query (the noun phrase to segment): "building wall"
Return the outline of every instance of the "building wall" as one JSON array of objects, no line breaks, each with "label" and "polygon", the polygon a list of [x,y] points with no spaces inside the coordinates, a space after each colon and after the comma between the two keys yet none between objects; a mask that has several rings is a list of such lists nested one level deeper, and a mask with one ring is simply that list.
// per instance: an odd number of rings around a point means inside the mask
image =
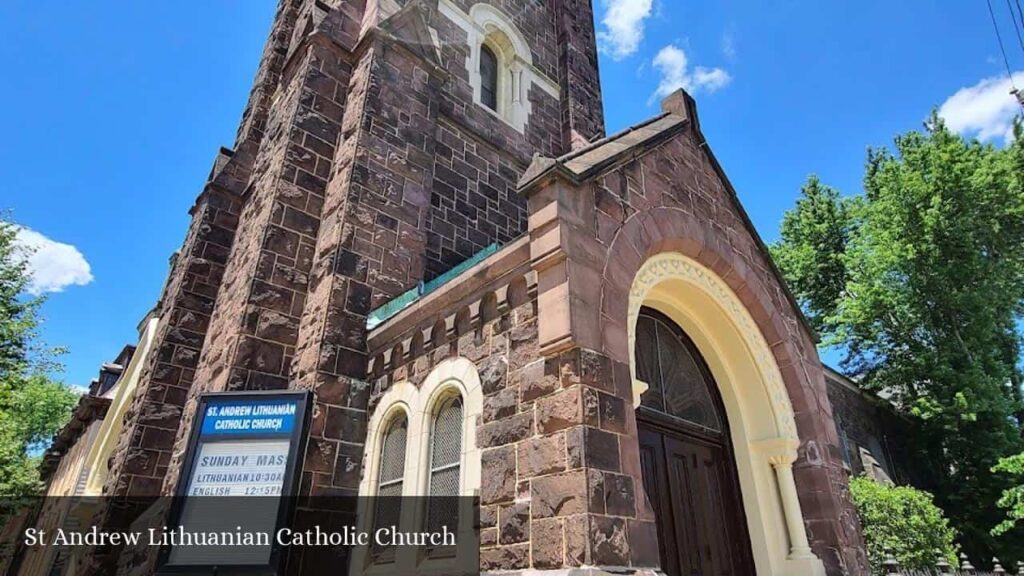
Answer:
[{"label": "building wall", "polygon": [[826,372],[829,399],[832,406],[843,457],[851,475],[872,474],[870,462],[865,462],[864,450],[881,466],[887,478],[896,483],[907,483],[921,487],[928,487],[927,475],[920,470],[919,463],[915,462],[907,442],[913,424],[901,416],[883,400],[859,389],[840,375]]},{"label": "building wall", "polygon": [[[848,496],[847,480],[813,334],[804,321],[699,129],[694,102],[681,91],[662,103],[666,115],[624,134],[616,141],[557,160],[539,160],[522,192],[529,197],[531,250],[542,291],[539,329],[541,354],[547,356],[575,347],[597,351],[619,365],[630,366],[631,326],[647,282],[654,282],[662,271],[645,269],[645,262],[664,254],[678,254],[706,272],[693,274],[700,281],[717,276],[722,286],[713,290],[733,292],[747,320],[742,332],[755,333],[764,346],[757,362],[768,367],[766,383],[777,382],[766,392],[774,413],[784,415],[774,432],[782,443],[796,436],[798,448],[770,465],[785,468],[789,457],[799,503],[786,503],[786,518],[793,547],[789,558],[805,558],[805,552],[795,550],[802,531],[829,574],[866,573],[867,565],[856,515]],[[694,340],[715,331],[701,310],[689,311]],[[769,470],[752,452],[751,470]],[[786,553],[775,549],[776,562],[785,563]],[[799,513],[804,522],[790,523]],[[792,570],[779,564],[771,570]]]},{"label": "building wall", "polygon": [[[536,79],[524,90],[531,113],[521,128],[475,105],[466,64],[468,35],[449,16],[467,17],[473,3],[442,0],[280,0],[233,150],[221,150],[192,211],[192,222],[164,289],[152,355],[143,369],[103,489],[109,495],[170,493],[177,484],[183,450],[199,394],[216,391],[304,388],[316,391],[316,411],[353,424],[314,432],[304,462],[307,492],[353,491],[358,487],[335,467],[361,455],[365,432],[368,359],[366,317],[371,309],[447,269],[491,243],[508,241],[526,231],[525,205],[514,185],[535,153],[558,155],[604,135],[590,0],[555,1],[511,0],[487,1],[526,41],[527,76]],[[124,523],[109,511],[101,511],[96,522],[114,528]],[[116,550],[91,568],[102,573]]]},{"label": "building wall", "polygon": [[[73,513],[71,497],[81,495],[84,482],[84,478],[89,472],[86,458],[99,433],[103,420],[94,420],[80,434],[76,442],[65,453],[50,479],[38,518],[34,526],[52,534],[59,528],[79,528],[83,525]],[[44,576],[50,573],[51,568],[60,556],[63,561],[68,551],[55,547],[31,547],[26,550],[17,574],[21,576]]]},{"label": "building wall", "polygon": [[[665,106],[672,127],[622,161],[587,146],[604,134],[590,0],[495,0],[486,2],[522,39],[531,115],[521,129],[474,104],[472,70],[466,72],[473,6],[468,0],[281,0],[234,150],[221,153],[193,211],[192,225],[165,289],[152,357],[142,372],[104,490],[110,494],[170,493],[176,488],[199,394],[228,390],[309,389],[317,394],[299,490],[311,495],[352,494],[361,486],[368,420],[389,387],[407,381],[416,386],[443,360],[462,357],[476,365],[484,398],[475,438],[481,452],[482,570],[634,567],[648,572],[657,565],[657,530],[640,481],[629,338],[630,291],[646,260],[671,251],[691,259],[717,275],[750,320],[747,332],[762,339],[762,361],[779,376],[773,395],[795,437],[778,438],[786,453],[746,463],[763,479],[779,469],[798,492],[773,494],[772,573],[803,574],[863,574],[866,567],[822,369],[810,334],[700,132],[692,102],[680,94]],[[498,241],[506,248],[375,330],[365,328],[370,311]],[[521,189],[522,175],[545,163],[558,168]],[[146,573],[155,559],[139,555],[125,571]],[[786,558],[785,542],[806,531],[814,556],[797,541]],[[571,175],[573,161],[589,165]],[[641,140],[651,129],[626,136]]]}]

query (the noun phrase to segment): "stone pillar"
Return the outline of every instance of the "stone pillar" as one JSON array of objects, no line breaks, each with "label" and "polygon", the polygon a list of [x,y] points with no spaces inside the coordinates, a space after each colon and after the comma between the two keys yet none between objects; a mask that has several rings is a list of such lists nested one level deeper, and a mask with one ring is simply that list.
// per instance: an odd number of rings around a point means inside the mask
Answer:
[{"label": "stone pillar", "polygon": [[[115,499],[158,496],[171,464],[175,438],[190,389],[195,381],[195,371],[227,260],[242,203],[239,194],[223,185],[236,182],[237,158],[224,151],[217,159],[212,180],[198,198],[192,210],[192,219],[184,245],[173,260],[170,274],[155,312],[159,317],[153,343],[153,349],[141,371],[134,396],[127,411],[117,446],[109,461],[109,469],[103,491],[104,498],[93,520],[94,524],[110,531],[126,529],[141,511],[134,503],[110,505]],[[120,547],[107,550],[96,549],[82,558],[81,571],[86,574],[113,574]]]},{"label": "stone pillar", "polygon": [[[528,193],[531,264],[537,275],[537,351],[544,359],[526,366],[519,377],[521,402],[535,400],[538,438],[519,445],[519,483],[534,472],[532,468],[523,469],[522,462],[544,463],[543,445],[559,440],[550,434],[563,434],[568,458],[564,472],[551,476],[537,463],[538,477],[530,480],[530,511],[534,567],[548,569],[589,566],[605,569],[655,570],[659,564],[655,515],[644,497],[630,367],[596,351],[601,346],[598,317],[603,256],[598,250],[593,199],[585,189],[576,189],[568,182],[557,179],[546,186],[533,187]],[[481,439],[502,438],[485,426],[481,430]],[[564,533],[564,542],[556,536]],[[485,456],[485,478],[488,461]]]},{"label": "stone pillar", "polygon": [[782,503],[790,546],[788,560],[817,560],[810,547],[792,469],[793,462],[797,461],[799,441],[784,439],[763,442],[760,446],[766,453],[767,459],[775,471],[780,498]]},{"label": "stone pillar", "polygon": [[[327,16],[293,43],[265,123],[265,134],[255,154],[251,179],[246,183],[245,205],[239,219],[238,232],[210,322],[209,333],[195,373],[197,382],[181,420],[192,423],[198,395],[209,391],[287,389],[290,381],[291,361],[295,354],[299,322],[307,297],[308,279],[320,226],[320,217],[344,107],[349,68],[341,41],[344,25]],[[168,494],[176,485],[190,425],[179,428],[175,456],[163,487]]]},{"label": "stone pillar", "polygon": [[299,326],[299,344],[293,364],[294,386],[315,390],[317,399],[302,481],[314,493],[358,490],[360,465],[365,438],[369,389],[367,378],[366,320],[370,311],[415,286],[423,279],[426,248],[426,222],[433,176],[439,69],[397,39],[382,32],[360,51],[347,90],[349,99],[334,160],[336,168],[328,186],[322,215],[324,223],[315,248],[308,301]]}]

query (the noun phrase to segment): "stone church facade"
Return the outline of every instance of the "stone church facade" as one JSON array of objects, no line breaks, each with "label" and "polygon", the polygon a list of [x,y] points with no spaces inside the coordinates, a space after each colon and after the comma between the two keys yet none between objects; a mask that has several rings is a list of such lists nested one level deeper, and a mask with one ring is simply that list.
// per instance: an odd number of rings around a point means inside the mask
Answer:
[{"label": "stone church facade", "polygon": [[[192,221],[161,297],[150,354],[141,370],[103,490],[111,496],[171,494],[177,483],[199,395],[219,391],[305,389],[316,399],[301,472],[301,494],[427,494],[453,469],[456,493],[480,496],[482,571],[692,573],[780,575],[868,573],[815,337],[802,317],[700,130],[694,101],[682,91],[667,97],[657,117],[616,135],[605,137],[591,0],[281,0],[233,149],[222,149],[191,211]],[[452,422],[458,457],[441,469],[426,457],[440,421]],[[392,477],[381,464],[398,453],[405,465]],[[109,509],[96,521],[117,523]]]}]

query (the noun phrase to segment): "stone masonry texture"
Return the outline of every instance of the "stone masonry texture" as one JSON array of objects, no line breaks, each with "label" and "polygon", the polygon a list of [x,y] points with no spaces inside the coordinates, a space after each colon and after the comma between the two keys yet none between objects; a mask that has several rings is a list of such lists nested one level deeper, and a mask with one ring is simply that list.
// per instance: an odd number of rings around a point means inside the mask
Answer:
[{"label": "stone masonry texture", "polygon": [[[705,144],[686,100],[669,102],[669,112],[688,119],[687,128],[569,183],[553,178],[537,183],[541,191],[520,189],[521,177],[539,161],[587,150],[605,136],[591,0],[484,0],[511,20],[526,39],[535,70],[558,86],[557,97],[533,84],[526,95],[532,111],[522,132],[473,102],[466,35],[437,5],[470,13],[475,0],[280,0],[233,150],[222,150],[191,212],[192,222],[161,297],[156,353],[142,375],[106,485],[109,495],[174,493],[200,394],[224,391],[306,389],[316,396],[300,476],[301,495],[355,494],[360,485],[368,419],[383,392],[402,379],[419,385],[435,365],[450,357],[465,357],[478,367],[485,403],[475,431],[482,456],[481,570],[552,570],[595,566],[651,574],[658,564],[657,525],[642,486],[628,357],[624,353],[626,292],[643,258],[668,249],[690,254],[727,279],[772,345],[795,410],[801,445],[794,471],[812,547],[832,574],[866,574],[859,528],[850,506],[833,417],[814,343]],[[531,260],[539,196],[555,188],[573,192],[556,217],[573,216],[561,248],[575,275],[557,274],[569,268]],[[369,312],[496,243],[503,246],[488,268],[468,272],[372,332],[366,328]],[[552,343],[542,329],[543,293],[564,286],[572,304],[562,338]],[[143,552],[120,567],[121,574],[151,574],[156,558]],[[114,551],[91,558],[86,573],[110,575]],[[107,509],[97,521],[112,527],[125,520]]]},{"label": "stone masonry texture", "polygon": [[[561,87],[557,99],[535,86],[528,93],[533,111],[523,133],[473,103],[466,64],[466,34],[440,13],[436,0],[280,0],[233,149],[221,152],[192,212],[192,223],[164,290],[154,359],[143,373],[105,488],[110,495],[171,493],[178,484],[182,457],[199,394],[218,391],[305,388],[316,391],[316,423],[335,413],[363,426],[314,427],[305,458],[302,490],[313,494],[355,490],[359,480],[350,473],[335,473],[339,463],[361,458],[368,396],[366,318],[369,311],[421,282],[442,273],[492,243],[507,243],[526,231],[525,201],[516,193],[516,183],[535,153],[556,156],[604,135],[590,2],[494,1],[526,35],[536,68]],[[119,522],[116,512],[103,510],[96,521],[113,526]],[[103,571],[104,557],[95,556],[89,569]],[[459,0],[454,4],[467,13],[473,3]]]}]

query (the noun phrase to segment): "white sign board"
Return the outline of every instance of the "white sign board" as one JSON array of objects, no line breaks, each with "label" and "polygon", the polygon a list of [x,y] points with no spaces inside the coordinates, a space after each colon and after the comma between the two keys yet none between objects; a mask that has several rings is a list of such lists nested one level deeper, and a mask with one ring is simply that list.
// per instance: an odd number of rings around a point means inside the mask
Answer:
[{"label": "white sign board", "polygon": [[280,496],[289,455],[289,439],[276,440],[248,440],[209,442],[202,443],[189,483],[188,496]]}]

